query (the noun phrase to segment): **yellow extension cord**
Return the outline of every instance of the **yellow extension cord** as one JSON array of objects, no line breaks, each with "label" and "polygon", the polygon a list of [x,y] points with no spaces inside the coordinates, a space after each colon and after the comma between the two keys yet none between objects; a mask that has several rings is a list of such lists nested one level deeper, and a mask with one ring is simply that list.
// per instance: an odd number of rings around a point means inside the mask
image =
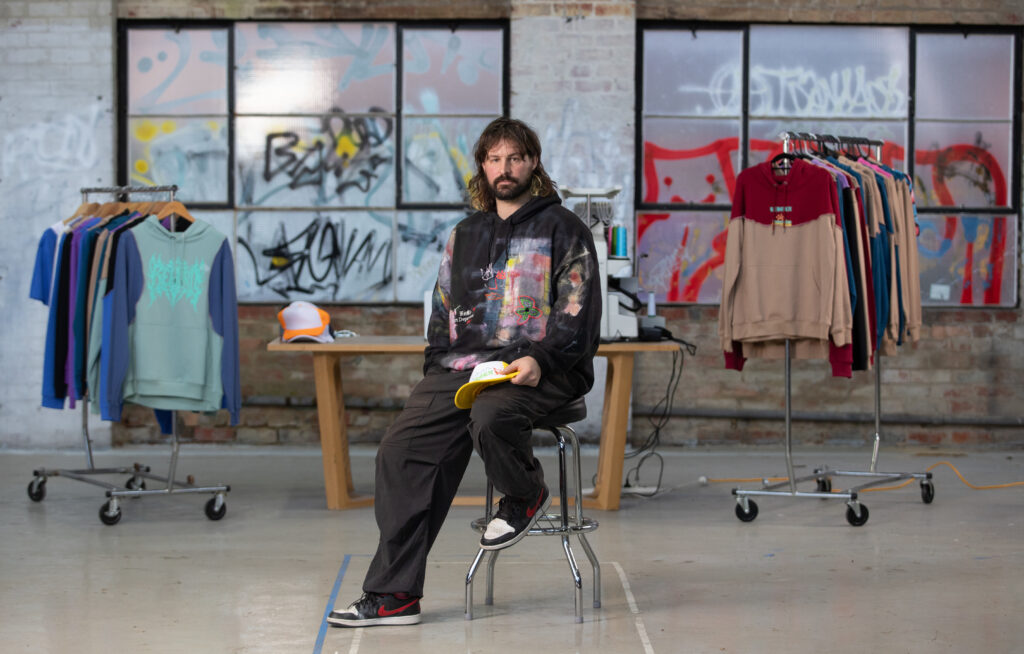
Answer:
[{"label": "yellow extension cord", "polygon": [[[1024,481],[1019,481],[1001,484],[989,485],[975,485],[966,480],[962,474],[950,463],[946,461],[940,461],[927,468],[927,473],[941,465],[949,467],[965,485],[974,490],[985,490],[1024,486]],[[745,483],[760,482],[764,480],[772,482],[786,482],[788,477],[759,478],[723,478],[707,479],[708,483]],[[900,484],[894,486],[870,488],[864,489],[860,492],[888,491],[904,488],[916,479],[910,478]],[[832,492],[843,492],[837,489]]]}]

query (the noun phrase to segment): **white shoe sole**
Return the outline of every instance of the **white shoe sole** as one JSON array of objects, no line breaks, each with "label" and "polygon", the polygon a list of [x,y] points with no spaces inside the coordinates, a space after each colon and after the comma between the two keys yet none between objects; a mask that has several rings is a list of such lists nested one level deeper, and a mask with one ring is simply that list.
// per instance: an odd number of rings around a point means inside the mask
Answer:
[{"label": "white shoe sole", "polygon": [[328,616],[327,621],[330,625],[338,627],[358,627],[381,626],[395,626],[419,624],[421,621],[421,614],[416,614],[407,616],[397,616],[374,618],[355,619],[333,618]]},{"label": "white shoe sole", "polygon": [[527,536],[529,532],[536,524],[538,520],[546,514],[551,505],[552,497],[550,493],[542,505],[534,515],[529,525],[510,540],[495,544],[484,544],[481,540],[480,549],[491,551],[498,550],[512,546]]}]

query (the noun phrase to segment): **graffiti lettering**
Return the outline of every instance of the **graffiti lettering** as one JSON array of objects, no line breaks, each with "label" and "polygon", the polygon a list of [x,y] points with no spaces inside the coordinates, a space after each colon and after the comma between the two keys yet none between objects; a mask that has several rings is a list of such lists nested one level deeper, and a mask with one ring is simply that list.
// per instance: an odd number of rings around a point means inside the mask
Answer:
[{"label": "graffiti lettering", "polygon": [[[560,171],[563,176],[569,175],[573,181],[571,186],[610,187],[618,186],[624,190],[612,199],[613,215],[627,215],[632,201],[631,189],[633,184],[629,174],[624,172],[620,162],[631,156],[613,132],[609,131],[598,114],[591,115],[584,111],[578,98],[570,98],[563,104],[560,121],[552,124],[545,130],[544,138],[546,157],[544,166],[551,171]],[[571,209],[576,202],[583,202],[578,198],[574,198],[565,205]]]},{"label": "graffiti lettering", "polygon": [[13,181],[31,181],[49,175],[77,174],[94,168],[99,164],[95,137],[104,112],[102,107],[96,104],[83,115],[69,114],[52,121],[40,122],[5,134],[3,141],[3,178]]},{"label": "graffiti lettering", "polygon": [[337,182],[334,187],[334,193],[339,196],[348,188],[356,188],[365,193],[370,190],[373,180],[378,177],[377,168],[392,161],[392,157],[379,154],[375,149],[390,139],[393,125],[391,118],[348,117],[338,109],[322,117],[319,133],[313,134],[309,143],[305,144],[296,132],[267,133],[264,152],[263,179],[268,183],[281,175],[286,176],[288,188],[294,189],[304,186],[322,187],[329,182],[331,174]]},{"label": "graffiti lettering", "polygon": [[[833,71],[827,76],[822,76],[807,68],[769,68],[762,65],[751,66],[749,102],[751,116],[780,116],[803,117],[826,116],[869,117],[874,118],[890,116],[898,118],[906,115],[907,105],[906,80],[900,64],[892,64],[887,73],[869,79],[865,66],[854,66]],[[707,86],[686,85],[678,90],[689,93],[706,95],[710,106],[710,115],[734,115],[739,111],[742,70],[736,65],[723,65],[714,71]]]},{"label": "graffiti lettering", "polygon": [[904,88],[906,82],[900,65],[893,63],[887,74],[868,79],[864,65],[835,70],[826,78],[803,67],[772,69],[756,65],[751,68],[750,98],[751,116],[830,116],[905,117],[907,98]]},{"label": "graffiti lettering", "polygon": [[391,238],[382,238],[380,232],[371,230],[361,234],[359,228],[349,226],[344,219],[334,222],[317,214],[314,219],[294,236],[290,236],[284,223],[278,224],[275,235],[267,245],[257,244],[250,231],[247,236],[240,235],[238,241],[240,248],[251,259],[256,276],[255,283],[286,299],[294,299],[295,295],[321,297],[325,295],[330,299],[356,299],[361,290],[377,291],[388,288],[392,277],[390,262]]}]

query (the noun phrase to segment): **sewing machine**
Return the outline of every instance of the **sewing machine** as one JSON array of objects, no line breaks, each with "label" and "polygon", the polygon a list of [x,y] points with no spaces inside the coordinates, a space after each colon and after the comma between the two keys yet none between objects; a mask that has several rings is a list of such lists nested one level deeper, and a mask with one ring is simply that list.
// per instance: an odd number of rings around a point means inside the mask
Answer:
[{"label": "sewing machine", "polygon": [[612,226],[613,212],[611,200],[621,191],[620,187],[605,188],[560,188],[563,199],[585,198],[571,208],[591,229],[596,247],[601,285],[602,303],[601,340],[611,340],[623,338],[635,338],[638,334],[638,321],[636,312],[640,307],[637,298],[639,288],[637,279],[634,275],[625,226]]}]

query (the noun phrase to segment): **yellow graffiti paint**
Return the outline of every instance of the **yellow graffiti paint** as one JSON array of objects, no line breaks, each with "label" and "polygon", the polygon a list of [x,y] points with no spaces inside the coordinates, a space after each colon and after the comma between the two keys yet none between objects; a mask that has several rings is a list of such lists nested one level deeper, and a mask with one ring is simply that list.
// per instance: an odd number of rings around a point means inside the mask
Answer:
[{"label": "yellow graffiti paint", "polygon": [[135,130],[135,138],[142,142],[147,142],[153,139],[157,134],[157,127],[150,120],[144,120],[138,124]]},{"label": "yellow graffiti paint", "polygon": [[350,160],[358,151],[358,146],[350,136],[347,134],[338,139],[335,151],[336,156],[341,159]]},{"label": "yellow graffiti paint", "polygon": [[169,120],[165,120],[161,125],[161,131],[166,134],[174,132],[176,128],[176,122]]},{"label": "yellow graffiti paint", "polygon": [[282,269],[286,267],[289,262],[288,258],[280,256],[276,256],[271,258],[271,269]]},{"label": "yellow graffiti paint", "polygon": [[449,153],[458,170],[461,172],[467,188],[474,173],[473,169],[469,165],[469,163],[465,156],[455,147],[449,148]]},{"label": "yellow graffiti paint", "polygon": [[135,171],[141,174],[146,174],[149,170],[149,166],[148,162],[142,159],[140,159],[135,161],[134,165]]}]

